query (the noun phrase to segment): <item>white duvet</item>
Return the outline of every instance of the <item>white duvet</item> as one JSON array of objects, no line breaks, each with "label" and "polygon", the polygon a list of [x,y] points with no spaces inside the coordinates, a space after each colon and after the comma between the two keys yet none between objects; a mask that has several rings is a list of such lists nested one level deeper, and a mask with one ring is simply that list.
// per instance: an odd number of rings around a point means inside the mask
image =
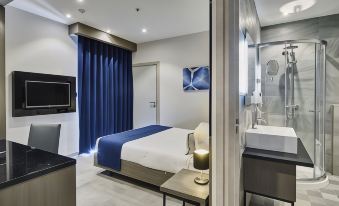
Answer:
[{"label": "white duvet", "polygon": [[121,159],[139,164],[146,167],[154,169],[168,172],[175,173],[179,172],[183,168],[189,169],[193,169],[192,164],[192,155],[186,155],[187,151],[187,134],[194,132],[191,130],[176,128],[172,128],[149,136],[125,143],[122,148]]}]

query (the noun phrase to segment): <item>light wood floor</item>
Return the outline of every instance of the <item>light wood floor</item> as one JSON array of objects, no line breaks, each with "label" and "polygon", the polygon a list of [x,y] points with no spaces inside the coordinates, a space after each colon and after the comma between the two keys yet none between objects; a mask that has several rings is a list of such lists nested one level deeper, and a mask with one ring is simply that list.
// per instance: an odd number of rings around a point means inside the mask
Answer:
[{"label": "light wood floor", "polygon": [[[107,178],[97,175],[104,170],[93,167],[93,156],[91,155],[89,156],[81,156],[77,157],[77,206],[162,206],[162,194],[146,189],[115,179]],[[167,204],[169,206],[181,206],[182,202],[176,200],[168,197]]]},{"label": "light wood floor", "polygon": [[[109,179],[98,175],[96,175],[104,170],[93,167],[93,156],[82,156],[77,158],[77,205],[80,206],[162,206],[162,194],[146,189],[115,179]],[[339,206],[339,177],[330,176],[330,184],[323,188],[318,190],[297,190],[297,199],[296,206]],[[251,206],[289,206],[288,204],[270,199],[257,196],[254,196],[251,201]],[[181,202],[168,197],[167,206],[182,206]]]}]

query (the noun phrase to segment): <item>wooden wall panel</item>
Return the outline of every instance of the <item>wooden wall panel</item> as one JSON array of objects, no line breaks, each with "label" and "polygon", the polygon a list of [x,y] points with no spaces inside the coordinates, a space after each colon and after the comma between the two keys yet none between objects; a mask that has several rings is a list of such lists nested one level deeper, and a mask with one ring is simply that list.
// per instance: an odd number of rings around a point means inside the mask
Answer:
[{"label": "wooden wall panel", "polygon": [[5,83],[5,8],[2,6],[0,6],[0,139],[4,139],[6,135],[6,102]]},{"label": "wooden wall panel", "polygon": [[0,189],[0,205],[13,206],[76,206],[76,180],[75,165],[67,168],[38,177],[16,185],[8,187],[4,189]]}]

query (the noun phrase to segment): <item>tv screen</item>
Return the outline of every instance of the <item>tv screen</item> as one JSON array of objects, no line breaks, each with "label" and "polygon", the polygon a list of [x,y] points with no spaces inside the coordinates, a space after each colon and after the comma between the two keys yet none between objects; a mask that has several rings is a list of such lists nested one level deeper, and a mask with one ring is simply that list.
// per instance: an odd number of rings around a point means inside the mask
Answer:
[{"label": "tv screen", "polygon": [[70,83],[62,82],[54,82],[34,81],[25,81],[26,108],[47,108],[66,107],[71,107],[70,96]]}]

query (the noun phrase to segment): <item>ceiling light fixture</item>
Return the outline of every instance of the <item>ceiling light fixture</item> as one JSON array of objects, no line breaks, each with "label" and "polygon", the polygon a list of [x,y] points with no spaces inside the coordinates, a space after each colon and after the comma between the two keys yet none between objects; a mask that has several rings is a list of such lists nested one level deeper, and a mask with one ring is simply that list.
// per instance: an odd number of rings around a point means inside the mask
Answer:
[{"label": "ceiling light fixture", "polygon": [[107,29],[109,30],[106,30],[107,33],[111,33],[111,30]]},{"label": "ceiling light fixture", "polygon": [[82,14],[83,14],[87,11],[84,9],[78,9],[78,11]]},{"label": "ceiling light fixture", "polygon": [[142,33],[147,33],[147,29],[145,28],[143,28],[142,31]]},{"label": "ceiling light fixture", "polygon": [[68,18],[71,18],[73,16],[70,14],[66,14],[67,19]]},{"label": "ceiling light fixture", "polygon": [[78,0],[76,1],[82,3],[84,0]]},{"label": "ceiling light fixture", "polygon": [[285,16],[289,15],[290,14],[294,14],[299,13],[308,9],[309,9],[316,4],[316,0],[295,0],[293,1],[292,1],[283,5],[284,6],[280,7],[280,12]]}]

